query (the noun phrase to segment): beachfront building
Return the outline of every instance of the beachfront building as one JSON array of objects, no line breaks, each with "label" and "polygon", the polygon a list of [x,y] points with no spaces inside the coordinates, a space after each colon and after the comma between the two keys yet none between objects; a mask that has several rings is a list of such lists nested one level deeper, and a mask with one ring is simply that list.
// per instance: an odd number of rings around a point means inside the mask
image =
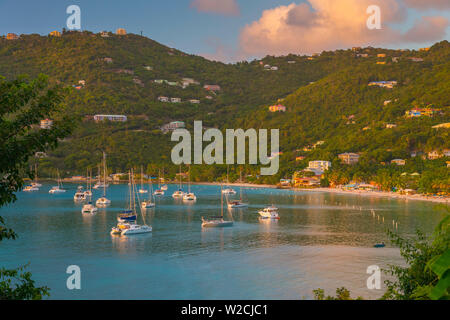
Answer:
[{"label": "beachfront building", "polygon": [[119,35],[126,35],[127,33],[125,29],[123,28],[119,28],[116,30],[116,34]]},{"label": "beachfront building", "polygon": [[127,120],[127,116],[123,115],[107,115],[97,114],[99,115],[94,115],[94,121],[98,122],[100,121],[104,121],[106,120],[116,122],[126,122]]},{"label": "beachfront building", "polygon": [[19,37],[17,34],[13,33],[8,33],[6,37],[7,40],[17,40]]},{"label": "beachfront building", "polygon": [[314,161],[309,161],[308,167],[304,170],[306,171],[309,171],[314,173],[316,176],[321,175],[327,170],[330,168],[331,168],[331,163],[330,161],[316,160]]},{"label": "beachfront building", "polygon": [[343,154],[339,154],[338,157],[342,162],[342,163],[350,165],[355,164],[359,161],[360,155],[355,153],[341,153]]},{"label": "beachfront building", "polygon": [[53,124],[53,120],[49,119],[45,119],[40,121],[40,128],[43,129],[49,129],[51,128]]},{"label": "beachfront building", "polygon": [[393,87],[397,85],[397,81],[389,80],[391,81],[375,81],[369,82],[368,86],[376,86],[384,88],[392,89]]},{"label": "beachfront building", "polygon": [[391,164],[395,164],[399,166],[404,166],[406,164],[406,160],[402,159],[393,159],[392,161],[391,159]]},{"label": "beachfront building", "polygon": [[269,111],[272,112],[286,112],[286,107],[280,104],[276,105],[269,106]]},{"label": "beachfront building", "polygon": [[320,185],[320,178],[316,177],[306,177],[298,176],[297,178],[296,174],[294,174],[293,183],[294,187],[299,188],[304,188],[319,187]]}]

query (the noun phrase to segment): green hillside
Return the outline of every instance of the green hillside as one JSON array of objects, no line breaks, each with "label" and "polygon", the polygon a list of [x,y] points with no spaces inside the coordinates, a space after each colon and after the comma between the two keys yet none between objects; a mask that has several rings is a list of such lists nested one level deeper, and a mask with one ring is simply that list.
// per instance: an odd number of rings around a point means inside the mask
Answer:
[{"label": "green hillside", "polygon": [[[396,158],[409,159],[411,150],[425,152],[450,148],[448,129],[431,129],[433,125],[449,122],[450,46],[447,41],[436,44],[429,51],[389,50],[370,48],[324,52],[314,57],[292,55],[279,57],[268,56],[261,60],[231,64],[214,62],[170,48],[142,36],[134,35],[102,37],[89,32],[66,32],[60,37],[33,35],[23,35],[17,40],[0,39],[0,74],[10,80],[24,73],[33,77],[41,73],[47,74],[52,79],[70,87],[83,80],[87,83],[78,90],[73,87],[65,102],[80,120],[80,125],[71,138],[61,142],[60,147],[47,158],[39,160],[42,175],[50,175],[55,167],[61,168],[65,175],[83,174],[88,166],[95,167],[101,158],[100,149],[107,152],[111,171],[124,171],[132,165],[153,165],[148,168],[154,173],[157,167],[165,166],[170,176],[178,170],[170,162],[170,134],[162,134],[159,129],[163,124],[176,120],[185,121],[189,129],[195,120],[203,120],[204,126],[223,128],[280,128],[282,168],[277,176],[264,178],[259,182],[273,182],[306,166],[309,159],[331,160],[337,173],[341,168],[336,156],[342,152],[361,152],[361,165],[341,169],[350,180],[358,171],[368,180],[379,171],[387,168],[380,163]],[[210,180],[224,174],[225,166],[193,167],[193,175],[195,180]],[[404,115],[407,109],[429,106],[442,110],[440,115],[408,120]],[[95,123],[91,118],[92,114],[127,114],[127,123]],[[199,82],[185,87],[154,83],[158,79],[180,83],[183,78],[191,78]],[[369,81],[394,80],[399,82],[392,90],[368,85]],[[428,163],[418,164],[410,168],[419,171],[430,165],[442,168],[445,164],[444,158]],[[268,105],[280,102],[287,107],[287,113],[269,113]],[[182,98],[182,103],[165,103],[157,101],[159,96]],[[218,84],[222,89],[215,94],[203,89],[204,84]],[[297,151],[320,140],[326,143],[309,152]],[[257,167],[246,166],[246,173],[257,173]],[[201,104],[189,104],[188,99],[199,99]],[[276,66],[279,70],[265,70],[266,65]],[[413,62],[410,57],[423,58],[423,62]],[[296,162],[295,157],[305,155],[305,160]],[[232,178],[236,177],[238,169],[232,167]],[[386,124],[395,124],[396,128],[386,129]],[[367,53],[369,57],[358,57],[357,53]],[[386,58],[376,57],[380,53],[386,53]],[[384,107],[385,100],[393,101]],[[415,157],[414,162],[423,161]]]}]

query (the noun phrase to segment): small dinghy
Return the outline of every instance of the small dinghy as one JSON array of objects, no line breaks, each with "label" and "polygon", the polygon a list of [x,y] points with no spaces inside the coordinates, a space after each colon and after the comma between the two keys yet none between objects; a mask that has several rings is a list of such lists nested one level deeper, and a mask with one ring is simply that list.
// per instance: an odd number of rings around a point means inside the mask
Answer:
[{"label": "small dinghy", "polygon": [[379,243],[377,243],[373,246],[376,248],[380,248],[385,247],[385,243],[383,242]]}]

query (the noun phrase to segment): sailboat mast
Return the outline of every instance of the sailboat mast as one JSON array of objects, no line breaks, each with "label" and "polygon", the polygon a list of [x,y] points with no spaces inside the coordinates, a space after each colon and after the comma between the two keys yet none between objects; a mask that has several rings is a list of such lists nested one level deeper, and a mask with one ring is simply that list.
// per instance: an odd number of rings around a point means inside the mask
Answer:
[{"label": "sailboat mast", "polygon": [[106,196],[106,176],[107,172],[106,167],[106,156],[105,152],[103,152],[103,156],[104,168],[104,186],[103,190],[104,188],[103,196]]},{"label": "sailboat mast", "polygon": [[223,220],[223,191],[222,193],[223,189],[223,185],[221,183],[221,217]]}]

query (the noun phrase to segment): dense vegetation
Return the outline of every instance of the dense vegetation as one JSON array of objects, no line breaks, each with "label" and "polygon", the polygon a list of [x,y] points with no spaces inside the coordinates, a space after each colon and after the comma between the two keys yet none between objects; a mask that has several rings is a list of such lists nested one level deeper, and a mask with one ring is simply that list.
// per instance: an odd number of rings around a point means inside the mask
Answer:
[{"label": "dense vegetation", "polygon": [[[79,90],[73,89],[66,101],[73,113],[83,120],[79,128],[46,158],[39,159],[41,176],[52,176],[57,166],[64,175],[84,174],[87,167],[95,167],[101,159],[101,150],[106,150],[111,171],[122,172],[131,166],[144,166],[155,176],[158,168],[165,167],[166,176],[173,177],[179,169],[170,162],[170,134],[163,135],[158,127],[170,121],[177,120],[185,121],[189,130],[195,120],[202,120],[205,127],[230,128],[280,128],[281,163],[279,173],[275,176],[255,178],[259,171],[257,166],[230,167],[230,180],[238,179],[240,168],[254,182],[276,183],[281,177],[291,177],[295,171],[305,168],[309,160],[333,160],[333,168],[323,182],[376,181],[385,189],[414,186],[425,192],[448,191],[450,177],[443,158],[431,161],[410,157],[410,151],[428,151],[450,149],[449,129],[432,129],[433,125],[449,122],[450,44],[446,41],[434,45],[429,51],[393,50],[367,48],[357,51],[367,53],[369,57],[359,57],[353,50],[340,50],[322,53],[314,57],[292,55],[279,57],[268,56],[261,60],[231,64],[214,62],[167,47],[147,38],[136,35],[117,36],[112,34],[106,38],[87,32],[66,32],[60,37],[23,35],[17,40],[0,39],[0,74],[10,79],[24,73],[34,76],[41,72],[68,86],[77,85],[79,80],[86,80],[86,85]],[[192,166],[192,180],[214,180],[226,173],[226,165],[211,166]],[[403,117],[407,109],[430,106],[443,110],[438,116],[413,119]],[[85,116],[100,113],[126,114],[130,119],[125,123],[96,123]],[[342,152],[361,152],[361,162],[355,166],[342,166],[336,156]],[[201,84],[185,87],[154,83],[155,78],[178,82],[185,77],[193,78]],[[199,105],[184,102],[177,104],[163,103],[156,100],[159,95],[201,100]],[[393,90],[368,85],[369,81],[395,80],[399,83]],[[267,106],[275,103],[281,103],[287,107],[286,113],[270,113]],[[216,94],[203,90],[203,84],[218,84],[223,89]],[[323,139],[324,144],[307,153],[297,150]],[[395,158],[407,159],[406,167],[385,164]],[[401,175],[405,172],[421,174],[420,178],[408,179]],[[265,70],[265,64],[278,67],[277,71]],[[300,155],[306,156],[305,160],[296,162],[295,158]],[[386,129],[386,123],[396,124],[396,128]],[[422,62],[411,61],[409,57],[422,58]],[[386,58],[377,58],[377,53],[386,53]],[[104,57],[112,58],[112,63],[105,62]],[[398,57],[398,62],[393,62],[392,57]],[[392,102],[384,106],[386,99]],[[384,60],[384,65],[376,64]]]},{"label": "dense vegetation", "polygon": [[[45,76],[40,76],[33,80],[21,78],[11,81],[6,81],[0,78],[0,206],[16,201],[16,192],[20,190],[24,184],[22,172],[27,170],[28,159],[38,152],[44,152],[57,146],[58,140],[68,136],[71,132],[74,126],[73,118],[68,115],[62,102],[65,90],[57,85],[50,83]],[[0,300],[13,299],[13,300],[40,299],[49,293],[49,289],[45,287],[36,287],[34,282],[31,278],[31,273],[25,271],[25,265],[14,269],[7,269],[0,266]],[[2,217],[0,215],[0,242],[5,239],[14,239],[18,236],[13,230],[7,227]],[[48,117],[55,119],[54,126],[50,129],[39,129],[39,121]]]}]

